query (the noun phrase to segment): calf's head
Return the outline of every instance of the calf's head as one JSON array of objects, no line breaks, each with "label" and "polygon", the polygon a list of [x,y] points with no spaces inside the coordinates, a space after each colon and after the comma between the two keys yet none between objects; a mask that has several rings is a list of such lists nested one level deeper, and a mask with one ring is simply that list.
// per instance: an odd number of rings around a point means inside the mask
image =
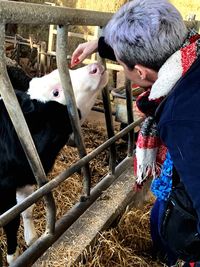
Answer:
[{"label": "calf's head", "polygon": [[[104,67],[98,63],[94,63],[75,70],[70,70],[70,75],[71,79],[77,107],[81,110],[81,123],[83,123],[88,114],[95,102],[97,96],[100,90],[107,84],[108,80],[108,75]],[[66,104],[66,102],[60,79],[58,70],[56,69],[51,73],[39,78],[34,78],[31,80],[29,88],[27,93],[29,94],[31,99],[36,99],[42,102],[52,101],[50,100],[56,101],[64,105]]]}]

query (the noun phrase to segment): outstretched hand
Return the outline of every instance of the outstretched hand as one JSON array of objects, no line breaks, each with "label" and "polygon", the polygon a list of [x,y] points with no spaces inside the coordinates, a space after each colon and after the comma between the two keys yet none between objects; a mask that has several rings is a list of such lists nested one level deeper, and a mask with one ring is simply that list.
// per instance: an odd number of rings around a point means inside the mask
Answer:
[{"label": "outstretched hand", "polygon": [[73,67],[78,64],[82,62],[85,58],[89,56],[95,52],[97,52],[98,46],[98,40],[94,40],[92,41],[86,42],[78,45],[78,46],[75,50],[72,55],[71,62],[71,67]]}]

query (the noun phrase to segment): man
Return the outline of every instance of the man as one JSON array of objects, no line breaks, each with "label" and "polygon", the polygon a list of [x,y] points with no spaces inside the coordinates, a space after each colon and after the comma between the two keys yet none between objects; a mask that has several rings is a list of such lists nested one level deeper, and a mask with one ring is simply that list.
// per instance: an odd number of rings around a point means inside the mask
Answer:
[{"label": "man", "polygon": [[[157,137],[157,129],[160,138],[167,148],[171,161],[180,181],[182,181],[197,213],[198,220],[197,227],[198,233],[200,233],[200,145],[199,137],[200,129],[200,81],[199,77],[200,73],[200,36],[192,30],[187,29],[180,14],[176,8],[166,0],[134,0],[123,5],[106,26],[103,38],[79,45],[72,55],[71,63],[72,67],[85,59],[88,55],[98,51],[100,56],[118,61],[123,66],[126,77],[142,87],[146,88],[146,93],[142,96],[138,102],[139,106],[143,109],[149,107],[150,112],[146,112],[148,116],[145,126],[149,133],[149,139],[155,141]],[[139,138],[137,158],[138,162],[138,182],[142,183],[149,173],[150,168],[154,177],[156,172],[155,158],[158,151],[155,142],[148,147],[140,147],[141,141]],[[155,114],[155,103],[159,104],[162,101]],[[168,265],[174,264],[174,258]],[[151,108],[151,104],[154,104],[154,109]],[[145,148],[149,148],[143,154]],[[161,208],[162,214],[165,208]],[[157,124],[155,130],[155,119]],[[161,223],[157,219],[156,223]],[[197,262],[195,266],[199,266]]]}]

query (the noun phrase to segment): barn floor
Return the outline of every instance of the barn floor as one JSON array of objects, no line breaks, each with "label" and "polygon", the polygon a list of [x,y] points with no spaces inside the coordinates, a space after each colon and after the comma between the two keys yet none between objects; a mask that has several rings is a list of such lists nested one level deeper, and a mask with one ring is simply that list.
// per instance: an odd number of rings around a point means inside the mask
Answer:
[{"label": "barn floor", "polygon": [[[126,208],[125,214],[122,218],[118,216],[123,212],[128,203],[134,203],[134,205],[140,201],[146,196],[145,192],[149,186],[146,182],[145,186],[146,190],[135,194],[132,188],[135,178],[131,167],[125,170],[107,190],[103,191],[103,194],[89,208],[59,239],[34,265],[34,267],[53,267],[66,266],[70,267],[87,266],[110,266],[162,266],[151,259],[150,252],[151,244],[148,227],[149,210],[151,205],[152,199],[145,203],[145,208],[137,207],[135,210]],[[106,232],[102,229],[109,229]]]},{"label": "barn floor", "polygon": [[121,267],[150,267],[154,267],[165,266],[165,265],[153,259],[151,255],[151,240],[149,230],[149,215],[151,206],[153,202],[153,198],[145,203],[143,207],[134,208],[126,212],[122,217],[116,227],[111,228],[106,231],[102,232],[99,237],[95,244],[95,246],[89,249],[89,252],[86,252],[81,262],[74,266],[89,267],[114,267],[112,266]]}]

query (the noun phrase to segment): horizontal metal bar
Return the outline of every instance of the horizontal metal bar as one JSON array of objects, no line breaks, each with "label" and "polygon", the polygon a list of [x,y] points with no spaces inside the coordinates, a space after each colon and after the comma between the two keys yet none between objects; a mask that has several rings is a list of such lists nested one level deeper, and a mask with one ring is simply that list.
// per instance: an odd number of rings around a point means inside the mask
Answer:
[{"label": "horizontal metal bar", "polygon": [[71,167],[67,169],[43,186],[39,188],[39,189],[29,196],[24,201],[17,205],[16,205],[10,209],[0,216],[0,227],[1,227],[6,224],[24,210],[30,206],[43,196],[43,195],[48,193],[62,182],[65,180],[74,173],[80,170],[81,167],[88,163],[100,153],[106,149],[112,144],[121,138],[125,135],[135,127],[141,124],[141,122],[145,119],[141,118],[140,119],[133,123],[129,125],[121,131],[119,132],[113,137],[109,139],[97,148],[75,163],[71,165]]},{"label": "horizontal metal bar", "polygon": [[49,24],[64,25],[68,24],[75,25],[84,25],[99,26],[103,26],[106,24],[113,14],[113,13],[94,11],[81,9],[77,9],[64,7],[52,6],[37,4],[18,2],[0,0],[0,23],[11,23],[32,24],[36,25],[43,24]]},{"label": "horizontal metal bar", "polygon": [[[84,34],[82,33],[68,32],[68,36],[70,37],[74,37],[81,38],[87,41],[93,40],[97,38],[96,37],[95,35]],[[57,34],[57,33],[58,32],[54,33]]]},{"label": "horizontal metal bar", "polygon": [[[116,63],[116,64],[106,62],[106,65],[107,69],[119,71],[123,71],[123,67],[120,65]],[[88,64],[93,63],[97,60],[90,59],[88,57],[88,59],[86,58],[83,62],[83,64],[87,65]]]},{"label": "horizontal metal bar", "polygon": [[[92,111],[100,112],[101,113],[105,113],[105,112],[104,108],[99,107],[97,106],[93,106],[92,109]],[[112,115],[115,116],[116,114],[116,112],[112,111]]]},{"label": "horizontal metal bar", "polygon": [[55,233],[52,235],[43,235],[19,257],[16,260],[10,267],[24,267],[24,266],[28,267],[32,265],[56,240],[75,222],[77,218],[81,216],[86,209],[102,194],[102,192],[106,190],[123,171],[132,165],[132,158],[126,157],[116,168],[116,172],[114,176],[110,174],[105,177],[91,190],[91,194],[89,199],[85,202],[80,202],[73,206],[71,210],[64,215],[61,219],[56,222]]}]

